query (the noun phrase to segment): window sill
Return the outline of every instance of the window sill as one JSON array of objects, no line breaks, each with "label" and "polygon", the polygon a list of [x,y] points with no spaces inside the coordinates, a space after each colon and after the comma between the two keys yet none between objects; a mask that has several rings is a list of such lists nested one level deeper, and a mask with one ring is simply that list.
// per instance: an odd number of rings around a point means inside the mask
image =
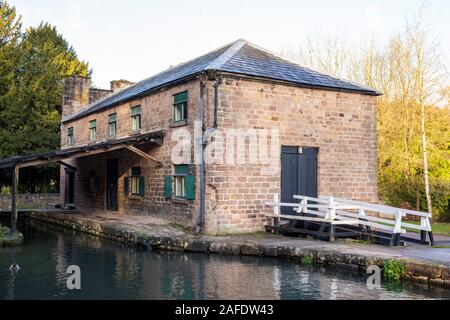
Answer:
[{"label": "window sill", "polygon": [[142,196],[136,195],[128,195],[127,199],[128,198],[130,200],[141,200],[145,197]]},{"label": "window sill", "polygon": [[191,201],[184,198],[172,198],[171,201],[172,203],[181,204],[190,204],[191,202]]},{"label": "window sill", "polygon": [[173,128],[176,127],[187,126],[188,124],[187,118],[186,120],[179,121],[175,122],[172,121],[169,126],[169,127]]}]

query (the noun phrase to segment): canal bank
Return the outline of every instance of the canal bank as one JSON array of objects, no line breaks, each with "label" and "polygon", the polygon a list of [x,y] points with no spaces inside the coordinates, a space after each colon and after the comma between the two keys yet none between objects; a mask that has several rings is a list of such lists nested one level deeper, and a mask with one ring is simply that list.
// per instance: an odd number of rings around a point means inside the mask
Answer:
[{"label": "canal bank", "polygon": [[287,237],[270,234],[233,235],[225,236],[195,236],[173,225],[166,225],[163,220],[142,216],[132,216],[94,213],[63,213],[51,211],[24,213],[30,218],[66,227],[76,231],[118,241],[164,250],[177,250],[191,252],[211,253],[237,255],[263,256],[298,259],[306,259],[318,264],[336,265],[353,269],[357,269],[364,272],[369,265],[376,265],[383,267],[388,261],[396,261],[404,265],[405,271],[403,279],[435,286],[450,288],[450,249],[444,248],[434,248],[422,246],[393,247],[393,248],[377,245],[357,243],[338,242],[332,243],[322,241]]}]

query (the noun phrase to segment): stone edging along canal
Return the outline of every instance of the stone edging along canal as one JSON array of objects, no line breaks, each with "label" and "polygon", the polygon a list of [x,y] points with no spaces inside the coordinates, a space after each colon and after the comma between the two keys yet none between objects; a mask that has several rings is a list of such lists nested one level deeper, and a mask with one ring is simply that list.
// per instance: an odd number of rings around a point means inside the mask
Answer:
[{"label": "stone edging along canal", "polygon": [[166,250],[177,250],[191,252],[262,256],[301,259],[306,256],[310,257],[313,263],[337,265],[359,270],[364,272],[369,265],[376,265],[383,267],[386,261],[391,260],[401,261],[406,269],[403,279],[435,286],[450,288],[450,265],[437,263],[432,261],[414,259],[390,252],[381,246],[367,245],[352,246],[351,244],[330,243],[314,240],[307,240],[271,235],[258,237],[254,236],[195,236],[168,226],[160,226],[141,228],[131,225],[126,225],[109,221],[97,221],[86,216],[40,212],[33,212],[25,214],[30,218],[65,227],[70,229],[104,238],[142,246]]}]

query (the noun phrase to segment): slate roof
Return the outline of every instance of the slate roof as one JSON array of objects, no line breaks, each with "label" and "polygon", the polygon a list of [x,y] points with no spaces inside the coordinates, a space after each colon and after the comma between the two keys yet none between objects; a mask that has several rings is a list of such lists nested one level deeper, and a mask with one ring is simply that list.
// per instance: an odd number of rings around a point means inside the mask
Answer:
[{"label": "slate roof", "polygon": [[197,58],[164,71],[141,81],[119,92],[110,95],[89,105],[77,113],[63,119],[64,123],[130,100],[158,88],[196,75],[204,71],[215,70],[237,74],[290,82],[301,86],[328,90],[352,92],[369,95],[380,95],[381,93],[373,89],[342,79],[314,71],[284,59],[243,39],[236,41]]}]

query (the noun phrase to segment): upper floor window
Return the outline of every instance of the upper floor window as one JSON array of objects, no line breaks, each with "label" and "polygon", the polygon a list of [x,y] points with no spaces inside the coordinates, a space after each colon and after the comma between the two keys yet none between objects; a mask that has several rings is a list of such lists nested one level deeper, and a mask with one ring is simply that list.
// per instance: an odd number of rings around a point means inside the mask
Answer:
[{"label": "upper floor window", "polygon": [[187,105],[188,95],[187,91],[174,95],[173,112],[173,120],[174,122],[178,122],[187,120]]},{"label": "upper floor window", "polygon": [[141,128],[141,108],[140,106],[136,106],[136,107],[131,108],[132,129],[133,131],[140,130]]},{"label": "upper floor window", "polygon": [[96,131],[97,133],[96,126],[96,120],[93,120],[89,122],[89,140],[91,141],[95,141],[96,139]]},{"label": "upper floor window", "polygon": [[110,113],[108,120],[108,136],[110,137],[114,137],[116,136],[117,126],[117,114],[115,113],[111,114]]},{"label": "upper floor window", "polygon": [[73,127],[69,127],[71,128],[68,128],[67,133],[67,143],[69,146],[74,144],[74,131]]}]

